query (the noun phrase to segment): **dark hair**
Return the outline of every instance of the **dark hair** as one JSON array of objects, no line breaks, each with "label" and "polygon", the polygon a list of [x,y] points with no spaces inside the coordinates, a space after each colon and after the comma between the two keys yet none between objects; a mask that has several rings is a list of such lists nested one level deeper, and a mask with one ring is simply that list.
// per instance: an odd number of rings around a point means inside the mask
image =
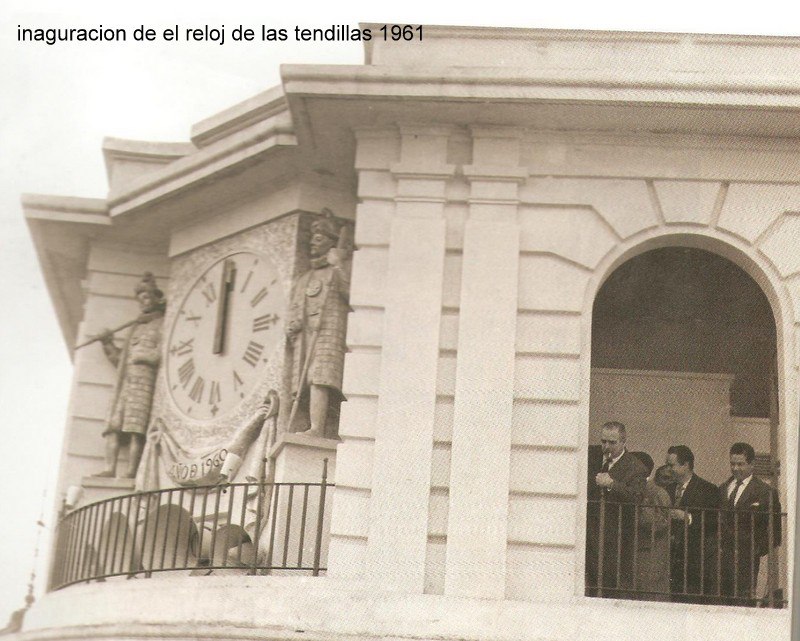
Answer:
[{"label": "dark hair", "polygon": [[672,454],[676,455],[677,460],[680,465],[688,463],[691,470],[694,470],[694,455],[690,448],[684,445],[675,445],[668,448],[668,455]]},{"label": "dark hair", "polygon": [[742,442],[737,442],[732,445],[730,449],[730,455],[744,455],[747,463],[752,463],[755,458],[755,453],[754,449],[750,444]]},{"label": "dark hair", "polygon": [[604,429],[613,429],[617,430],[622,440],[625,441],[626,439],[626,429],[625,425],[620,422],[614,421],[610,421],[603,424],[602,427]]},{"label": "dark hair", "polygon": [[642,463],[645,467],[647,471],[647,475],[650,475],[654,467],[654,462],[652,458],[648,453],[641,451],[636,451],[631,453],[636,456]]},{"label": "dark hair", "polygon": [[665,487],[672,483],[673,481],[671,469],[668,465],[663,465],[656,469],[654,480],[658,486]]}]

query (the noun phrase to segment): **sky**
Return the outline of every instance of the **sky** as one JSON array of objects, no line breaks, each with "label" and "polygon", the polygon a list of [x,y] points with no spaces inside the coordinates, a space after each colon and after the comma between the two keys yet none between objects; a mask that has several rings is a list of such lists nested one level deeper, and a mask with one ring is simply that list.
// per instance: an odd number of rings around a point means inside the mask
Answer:
[{"label": "sky", "polygon": [[[434,3],[429,0],[405,0],[395,3],[343,0],[334,3],[155,0],[116,3],[79,0],[4,0],[0,9],[0,249],[0,281],[7,303],[0,313],[0,505],[5,512],[0,562],[0,629],[12,611],[22,606],[31,569],[37,569],[37,596],[42,591],[52,522],[53,494],[71,383],[71,365],[21,211],[20,194],[31,193],[103,198],[108,190],[100,145],[104,136],[142,140],[187,141],[191,125],[236,103],[280,83],[280,63],[359,64],[364,59],[360,43],[224,43],[82,43],[49,45],[17,42],[17,27],[124,27],[130,32],[140,25],[162,28],[177,23],[183,26],[225,25],[228,33],[234,26],[321,27],[362,22],[727,33],[770,35],[800,35],[800,24],[788,18],[781,3],[769,1],[746,5],[738,14],[732,5],[676,0],[666,5],[631,1],[524,3],[501,0],[473,5]],[[39,556],[33,560],[37,531],[42,533]],[[42,513],[45,527],[36,526]]]}]

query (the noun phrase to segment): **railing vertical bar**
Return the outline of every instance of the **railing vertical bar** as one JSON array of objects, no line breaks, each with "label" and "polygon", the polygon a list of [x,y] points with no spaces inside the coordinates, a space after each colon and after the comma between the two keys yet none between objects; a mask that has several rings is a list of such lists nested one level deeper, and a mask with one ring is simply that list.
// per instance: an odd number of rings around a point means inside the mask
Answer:
[{"label": "railing vertical bar", "polygon": [[[639,536],[639,528],[641,512],[640,511],[640,507],[638,504],[634,506],[634,532],[633,555],[632,574],[633,572],[633,590],[636,590],[638,586],[638,581],[637,570],[638,566]],[[653,526],[655,523],[654,519]]]},{"label": "railing vertical bar", "polygon": [[82,580],[85,574],[85,566],[87,562],[88,551],[90,550],[90,542],[89,544],[91,528],[93,522],[95,511],[93,506],[87,506],[86,511],[84,530],[82,531],[81,546],[79,551],[80,557],[80,564],[77,571],[76,580]]},{"label": "railing vertical bar", "polygon": [[[655,550],[655,518],[650,531],[650,550],[653,551]],[[659,506],[654,509],[654,517],[657,513],[657,510],[661,509]],[[667,523],[669,524],[669,515],[668,511],[666,515],[667,517]],[[649,576],[650,569],[646,567],[646,571]],[[666,540],[669,542],[669,539]],[[666,566],[669,568],[669,565]],[[667,572],[669,571],[667,568]]]},{"label": "railing vertical bar", "polygon": [[768,514],[768,540],[767,563],[767,603],[770,609],[774,607],[774,558],[773,554],[774,536],[774,491],[771,487],[769,495]]},{"label": "railing vertical bar", "polygon": [[67,575],[72,562],[72,552],[73,538],[75,534],[75,522],[67,516],[59,520],[57,527],[60,535],[64,541],[61,547],[63,551],[61,563],[54,565],[50,574],[49,583],[49,590],[57,589],[65,583]]},{"label": "railing vertical bar", "polygon": [[[146,539],[149,530],[153,543],[147,542],[150,546],[150,572],[154,570],[156,565],[155,561],[156,555],[156,546],[158,538],[161,509],[161,495],[159,491],[150,496],[156,499],[155,504],[155,521],[152,530],[146,527],[144,535]],[[152,510],[148,510],[149,513]]]},{"label": "railing vertical bar", "polygon": [[305,532],[307,520],[307,510],[309,491],[309,484],[304,484],[303,499],[301,517],[301,521],[299,537],[299,549],[297,566],[302,568],[302,564],[304,548]]},{"label": "railing vertical bar", "polygon": [[75,528],[76,524],[71,515],[66,515],[64,518],[60,519],[57,527],[61,536],[63,536],[64,542],[62,547],[63,551],[63,561],[52,569],[50,582],[51,589],[56,589],[67,582],[68,573],[73,562],[74,538],[76,534]]},{"label": "railing vertical bar", "polygon": [[51,565],[47,581],[47,591],[51,591],[56,589],[64,582],[63,578],[70,561],[70,543],[72,535],[72,525],[68,520],[68,515],[65,514],[65,510],[63,506],[60,516],[57,520],[55,525],[57,537],[56,550],[58,555],[54,563]]},{"label": "railing vertical bar", "polygon": [[688,535],[689,519],[688,512],[684,509],[683,528],[683,591],[685,594],[689,594],[688,577],[688,560],[689,554]]},{"label": "railing vertical bar", "polygon": [[[264,498],[267,491],[267,486],[269,486],[270,496],[270,502],[272,498],[272,493],[275,487],[274,483],[266,484],[263,479],[259,482],[256,503],[256,518],[254,526],[255,548],[252,570],[252,574],[256,574],[258,567],[258,552],[260,548],[262,532],[261,531],[261,522]],[[266,568],[270,570],[270,563],[271,559],[267,559]],[[274,522],[274,511],[272,517]]]},{"label": "railing vertical bar", "polygon": [[83,565],[85,561],[86,550],[88,549],[88,534],[90,526],[92,514],[92,508],[88,506],[83,509],[81,521],[81,527],[76,556],[76,563],[72,578],[72,582],[79,581],[83,575]]},{"label": "railing vertical bar", "polygon": [[82,565],[80,579],[83,580],[89,575],[91,575],[91,565],[93,560],[92,557],[94,553],[94,545],[93,547],[97,526],[97,522],[99,518],[99,512],[98,505],[96,504],[89,508],[90,510],[90,522],[91,524],[87,532],[87,542],[85,546],[86,553]]},{"label": "railing vertical bar", "polygon": [[[241,487],[242,493],[241,502],[242,504],[239,523],[244,531],[246,518],[246,510],[248,494],[251,485],[242,485]],[[242,545],[240,545],[237,554],[237,566],[242,566]],[[254,544],[254,551],[257,551],[257,546]],[[252,538],[256,538],[256,532]]]},{"label": "railing vertical bar", "polygon": [[56,556],[55,561],[51,566],[47,580],[47,585],[46,590],[51,591],[57,588],[60,584],[62,575],[68,559],[67,549],[68,529],[60,518],[55,527],[55,550]]},{"label": "railing vertical bar", "polygon": [[716,556],[717,554],[716,575],[716,596],[721,598],[722,592],[722,520],[723,510],[721,509],[716,512],[717,526],[716,534],[717,536]]},{"label": "railing vertical bar", "polygon": [[97,560],[99,556],[99,551],[96,544],[97,534],[102,512],[102,504],[97,502],[93,507],[94,518],[90,534],[89,547],[90,552],[87,556],[87,562],[84,567],[84,577],[88,583],[94,573],[93,568],[97,566]]},{"label": "railing vertical bar", "polygon": [[127,547],[128,535],[130,527],[130,514],[132,499],[132,495],[128,495],[126,498],[126,506],[123,506],[122,501],[120,508],[121,512],[120,517],[121,525],[123,532],[122,541],[119,547],[121,552],[118,565],[115,561],[115,573],[120,574],[124,573],[125,558]]},{"label": "railing vertical bar", "polygon": [[616,560],[616,581],[615,583],[617,592],[617,596],[619,596],[619,591],[621,588],[621,583],[622,545],[622,524],[623,508],[624,504],[620,503],[617,507],[617,537]]},{"label": "railing vertical bar", "polygon": [[208,489],[203,489],[203,498],[201,504],[201,512],[199,520],[200,526],[198,536],[198,564],[199,566],[199,561],[203,553],[203,541],[205,536],[206,518],[206,512],[208,496]]},{"label": "railing vertical bar", "polygon": [[218,485],[214,490],[216,494],[214,505],[213,523],[212,528],[210,547],[210,567],[216,567],[215,561],[216,553],[216,545],[218,525],[222,488]]},{"label": "railing vertical bar", "polygon": [[[182,517],[184,512],[183,508],[183,504],[185,492],[184,488],[177,488],[178,496],[178,518],[177,531],[175,537],[175,542],[170,567],[176,569],[178,566],[177,562],[178,550],[180,545],[183,525],[185,521]],[[189,532],[186,533],[187,549],[189,544],[188,538]]]},{"label": "railing vertical bar", "polygon": [[[197,522],[194,512],[195,508],[196,491],[192,490],[190,493],[190,503],[188,511],[193,524]],[[189,526],[189,531],[186,535],[189,537],[184,556],[184,562],[183,566],[186,570],[188,567],[189,553],[190,555],[192,541],[191,536],[191,526]],[[196,567],[199,560],[200,551],[199,546],[199,532],[198,535],[198,540],[194,542],[198,545],[197,558],[195,562]],[[187,491],[183,487],[182,491]],[[201,532],[202,530],[202,521],[201,523]]]},{"label": "railing vertical bar", "polygon": [[278,518],[278,508],[281,485],[276,483],[273,487],[273,502],[270,510],[271,518],[270,536],[269,540],[267,558],[267,567],[272,568],[274,545],[276,529],[276,525]]},{"label": "railing vertical bar", "polygon": [[51,565],[47,578],[46,591],[51,591],[57,588],[61,581],[60,577],[66,565],[68,557],[67,550],[67,527],[64,523],[63,519],[58,519],[54,529],[54,541],[55,545],[54,550],[55,557],[54,561]]},{"label": "railing vertical bar", "polygon": [[285,524],[284,548],[283,551],[283,562],[282,560],[283,567],[287,567],[290,538],[292,514],[294,489],[294,484],[290,484],[289,487]]},{"label": "railing vertical bar", "polygon": [[112,519],[117,522],[114,525],[114,532],[118,532],[118,519],[113,518],[115,517],[118,500],[115,496],[109,504],[108,515],[103,528],[108,530],[105,542],[106,550],[104,554],[103,567],[104,576],[113,573],[111,569],[113,562],[113,551],[111,529],[112,531],[111,524]]},{"label": "railing vertical bar", "polygon": [[318,511],[318,518],[315,544],[314,557],[313,576],[319,576],[320,565],[322,538],[327,485],[327,480],[328,458],[323,459],[323,470],[320,488],[320,501]]},{"label": "railing vertical bar", "polygon": [[100,502],[96,504],[97,512],[97,517],[93,528],[92,539],[92,548],[94,552],[91,559],[89,574],[88,580],[99,574],[103,550],[102,549],[102,535],[104,526],[104,522],[107,504],[106,502]]},{"label": "railing vertical bar", "polygon": [[[140,516],[141,512],[142,494],[136,494],[137,501],[136,508],[134,515],[134,521],[131,548],[131,557],[130,561],[131,565],[129,569],[129,574],[132,575],[139,571],[139,567],[136,567],[137,549],[137,539],[139,528]],[[139,560],[140,565],[144,563],[144,545],[141,546],[142,552],[141,557]],[[145,514],[145,521],[146,523],[148,511]]]},{"label": "railing vertical bar", "polygon": [[66,568],[64,573],[64,583],[71,582],[76,570],[76,566],[78,557],[78,552],[80,548],[80,533],[83,523],[84,510],[80,512],[70,514],[66,517],[71,519],[71,527],[72,531],[70,539],[69,564]]},{"label": "railing vertical bar", "polygon": [[222,500],[222,492],[224,491],[222,487],[218,485],[215,489],[217,496],[214,502],[214,527],[211,531],[211,566],[216,567],[214,562],[217,554],[217,531],[219,528],[219,505]]},{"label": "railing vertical bar", "polygon": [[756,566],[758,562],[758,559],[755,554],[755,513],[751,511],[749,512],[750,519],[750,559],[749,564],[750,584],[748,587],[748,597],[753,598],[756,593],[756,583],[757,577]]},{"label": "railing vertical bar", "polygon": [[704,507],[700,512],[700,594],[705,596],[706,590],[705,580],[706,554],[705,534],[706,532],[706,513],[707,511]]},{"label": "railing vertical bar", "polygon": [[92,511],[92,507],[86,506],[82,515],[81,522],[81,526],[76,557],[76,563],[71,581],[74,582],[79,581],[83,575],[83,565],[85,562],[85,551],[88,547],[88,534]]},{"label": "railing vertical bar", "polygon": [[606,502],[602,489],[600,495],[599,531],[598,562],[598,596],[603,597],[604,576],[605,536],[605,518]]},{"label": "railing vertical bar", "polygon": [[734,507],[733,511],[734,525],[734,543],[733,586],[733,603],[736,604],[738,600],[739,588],[738,584],[739,552],[739,519]]},{"label": "railing vertical bar", "polygon": [[[110,562],[105,565],[106,573],[113,575],[115,571],[117,548],[119,540],[120,518],[115,518],[114,527],[114,534],[113,545],[110,545],[111,550],[110,555],[111,555]],[[112,518],[118,514],[116,502],[119,504],[119,512],[121,512],[122,500],[121,498],[115,500],[112,504],[111,515]],[[106,555],[106,559],[108,562],[108,552]]]},{"label": "railing vertical bar", "polygon": [[[222,563],[223,567],[227,567],[230,547],[230,533],[232,530],[232,513],[235,496],[236,485],[229,485],[228,488],[230,492],[230,496],[228,498],[228,504],[227,519],[228,533],[223,550],[223,559]],[[238,542],[238,546],[240,553],[243,539],[240,535]]]},{"label": "railing vertical bar", "polygon": [[170,531],[170,527],[172,514],[172,507],[173,489],[169,489],[167,494],[166,507],[167,505],[166,520],[163,537],[160,564],[160,570],[165,568],[166,555]]}]

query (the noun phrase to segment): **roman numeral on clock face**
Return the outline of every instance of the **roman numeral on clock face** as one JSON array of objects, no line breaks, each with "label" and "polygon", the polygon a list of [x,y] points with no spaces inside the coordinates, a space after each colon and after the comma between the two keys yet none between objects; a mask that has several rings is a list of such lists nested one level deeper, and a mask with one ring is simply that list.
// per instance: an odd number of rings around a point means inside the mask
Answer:
[{"label": "roman numeral on clock face", "polygon": [[200,291],[205,298],[208,304],[212,303],[216,300],[217,296],[215,289],[214,283],[209,283]]},{"label": "roman numeral on clock face", "polygon": [[188,354],[193,351],[193,337],[185,341],[178,341],[178,345],[174,346],[170,349],[170,353],[176,356],[183,356]]},{"label": "roman numeral on clock face", "polygon": [[184,388],[187,385],[194,375],[195,369],[194,359],[190,358],[180,366],[178,370],[178,376],[181,383]]},{"label": "roman numeral on clock face", "polygon": [[185,320],[194,323],[197,328],[203,316],[195,314],[189,310],[180,310],[179,314],[184,317]]},{"label": "roman numeral on clock face", "polygon": [[263,331],[267,330],[271,327],[278,322],[279,318],[276,314],[266,314],[253,319],[253,332]]},{"label": "roman numeral on clock face", "polygon": [[250,270],[247,274],[243,282],[240,292],[244,292],[246,290],[253,275],[253,270]]},{"label": "roman numeral on clock face", "polygon": [[198,376],[193,385],[189,393],[189,397],[195,402],[199,402],[202,396],[203,391],[204,387],[204,380],[202,377]]},{"label": "roman numeral on clock face", "polygon": [[244,383],[244,382],[236,371],[237,370],[233,370],[233,379],[234,391],[237,391],[239,387],[241,387]]},{"label": "roman numeral on clock face", "polygon": [[251,299],[250,303],[251,307],[255,307],[268,295],[268,291],[266,287],[264,287]]},{"label": "roman numeral on clock face", "polygon": [[218,403],[221,403],[221,394],[220,385],[218,381],[211,381],[210,391],[209,396],[208,403],[211,405]]},{"label": "roman numeral on clock face", "polygon": [[254,368],[264,348],[264,346],[254,341],[250,341],[242,358],[246,362]]}]

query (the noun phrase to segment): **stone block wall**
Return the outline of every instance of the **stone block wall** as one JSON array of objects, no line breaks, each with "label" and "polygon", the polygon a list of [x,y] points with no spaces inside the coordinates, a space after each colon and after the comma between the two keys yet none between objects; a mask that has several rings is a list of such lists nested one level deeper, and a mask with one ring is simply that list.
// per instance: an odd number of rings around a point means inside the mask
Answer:
[{"label": "stone block wall", "polygon": [[[795,425],[800,305],[799,223],[800,188],[785,168],[798,164],[791,150],[776,143],[681,136],[560,133],[491,126],[400,126],[357,130],[358,205],[350,323],[343,406],[330,560],[330,576],[373,579],[400,591],[493,599],[542,600],[582,594],[586,447],[589,441],[591,314],[594,297],[605,278],[627,258],[656,247],[687,246],[713,251],[739,264],[761,285],[773,308],[777,322],[782,425]],[[793,506],[798,436],[788,428],[780,433],[781,458],[786,461],[785,505]]]}]

